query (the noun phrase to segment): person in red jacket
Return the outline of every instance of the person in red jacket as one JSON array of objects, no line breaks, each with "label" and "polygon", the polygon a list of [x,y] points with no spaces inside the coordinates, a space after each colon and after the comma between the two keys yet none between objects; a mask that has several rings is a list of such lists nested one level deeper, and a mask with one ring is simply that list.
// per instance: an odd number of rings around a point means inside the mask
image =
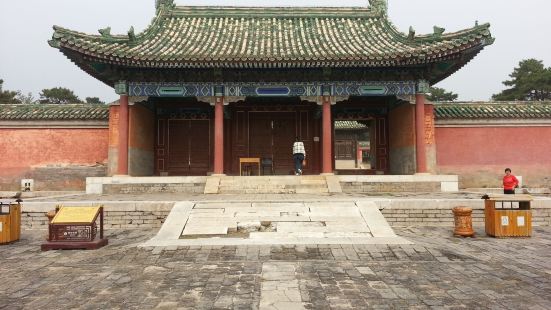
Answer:
[{"label": "person in red jacket", "polygon": [[506,168],[505,171],[505,175],[503,178],[503,182],[504,194],[515,194],[515,188],[518,187],[519,182],[517,178],[513,175],[510,173],[512,172],[510,168]]}]

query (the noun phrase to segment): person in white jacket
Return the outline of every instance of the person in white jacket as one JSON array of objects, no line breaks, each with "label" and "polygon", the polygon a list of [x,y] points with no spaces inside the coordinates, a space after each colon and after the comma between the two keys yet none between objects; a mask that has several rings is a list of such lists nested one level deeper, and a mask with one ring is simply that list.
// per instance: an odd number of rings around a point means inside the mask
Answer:
[{"label": "person in white jacket", "polygon": [[293,145],[293,158],[295,165],[295,175],[302,175],[302,165],[304,160],[306,156],[305,148],[304,147],[304,143],[300,140],[298,136],[297,136]]}]

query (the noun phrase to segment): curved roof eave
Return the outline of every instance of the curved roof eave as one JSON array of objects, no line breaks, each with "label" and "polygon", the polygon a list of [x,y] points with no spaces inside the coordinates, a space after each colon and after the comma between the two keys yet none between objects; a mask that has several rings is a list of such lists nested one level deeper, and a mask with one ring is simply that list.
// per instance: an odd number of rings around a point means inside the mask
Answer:
[{"label": "curved roof eave", "polygon": [[[138,68],[226,68],[230,69],[251,68],[345,68],[349,67],[368,68],[428,65],[440,62],[460,54],[470,54],[473,49],[479,50],[471,57],[465,57],[464,65],[486,46],[492,44],[494,40],[489,30],[490,24],[485,24],[452,33],[436,33],[429,35],[409,36],[398,31],[387,18],[386,13],[368,8],[262,8],[240,7],[179,7],[165,4],[158,6],[157,13],[151,24],[141,34],[134,34],[132,28],[127,35],[111,35],[109,28],[100,30],[101,35],[90,35],[56,26],[50,45],[61,50],[73,61],[76,54],[104,63],[119,66]],[[198,47],[198,42],[206,42],[211,39],[209,49]],[[439,74],[444,78],[457,71],[460,67],[447,74]],[[249,35],[246,31],[256,31],[254,36]],[[325,50],[319,46],[330,46]]]}]

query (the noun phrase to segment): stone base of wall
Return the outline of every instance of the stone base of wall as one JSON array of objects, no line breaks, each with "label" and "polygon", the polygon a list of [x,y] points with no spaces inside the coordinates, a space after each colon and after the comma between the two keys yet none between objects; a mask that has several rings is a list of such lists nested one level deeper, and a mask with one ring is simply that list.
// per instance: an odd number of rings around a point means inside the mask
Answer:
[{"label": "stone base of wall", "polygon": [[36,167],[24,172],[19,175],[10,177],[6,176],[0,177],[0,190],[9,191],[17,191],[21,190],[21,179],[34,179],[34,191],[71,191],[86,190],[86,177],[102,177],[106,175],[107,169],[106,165],[99,164],[94,166],[74,165],[56,165],[40,167]]},{"label": "stone base of wall", "polygon": [[205,185],[204,183],[188,183],[172,184],[167,184],[103,184],[103,194],[130,194],[141,193],[145,194],[154,193],[203,193]]},{"label": "stone base of wall", "polygon": [[354,193],[411,192],[454,192],[458,191],[458,177],[455,175],[441,175],[420,174],[416,175],[342,175],[338,175],[343,193]]},{"label": "stone base of wall", "polygon": [[[381,212],[390,225],[395,227],[414,226],[454,226],[454,219],[452,209],[385,209]],[[532,209],[532,224],[535,226],[551,226],[551,209],[545,208],[547,209]],[[473,225],[476,226],[485,226],[484,209],[473,209],[472,217]]]},{"label": "stone base of wall", "polygon": [[87,206],[102,205],[104,208],[104,229],[155,228],[161,227],[175,202],[143,201],[107,201],[103,202],[93,201],[80,201],[78,202],[68,202],[63,204],[54,202],[23,202],[21,222],[23,228],[30,229],[47,229],[48,222],[46,214],[49,210],[54,210],[56,206],[60,205],[71,206]]},{"label": "stone base of wall", "polygon": [[[381,199],[375,201],[391,226],[401,227],[406,226],[454,226],[452,208],[456,206],[466,206],[473,208],[473,226],[484,226],[483,200],[469,200],[405,199]],[[101,202],[105,210],[104,228],[159,228],[167,217],[175,202],[171,201],[164,202],[152,201],[108,201]],[[46,212],[55,209],[56,202],[23,202],[22,227],[29,229],[47,229],[47,221]],[[551,199],[535,200],[532,205],[532,220],[534,226],[551,226]],[[65,205],[74,206],[89,206],[99,202],[72,202]]]},{"label": "stone base of wall", "polygon": [[379,183],[375,182],[341,182],[342,191],[346,193],[361,193],[384,192],[441,192],[441,186],[440,182],[426,182],[422,183],[400,182],[383,182]]},{"label": "stone base of wall", "polygon": [[143,177],[121,176],[99,178],[91,177],[86,179],[86,190],[87,194],[121,194],[144,193],[203,193],[205,187],[207,176],[171,177]]},{"label": "stone base of wall", "polygon": [[[128,229],[151,228],[160,228],[164,222],[170,211],[150,211],[143,210],[139,211],[109,211],[104,213],[104,229]],[[23,212],[21,222],[22,227],[26,229],[48,229],[48,220],[46,216],[46,212]]]}]

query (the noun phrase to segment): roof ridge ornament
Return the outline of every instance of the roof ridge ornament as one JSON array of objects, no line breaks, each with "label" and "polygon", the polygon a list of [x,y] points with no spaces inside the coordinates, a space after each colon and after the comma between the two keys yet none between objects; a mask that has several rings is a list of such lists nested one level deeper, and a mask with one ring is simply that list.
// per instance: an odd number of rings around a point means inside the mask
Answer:
[{"label": "roof ridge ornament", "polygon": [[414,40],[416,32],[414,28],[412,27],[414,26],[410,26],[409,29],[408,39],[410,40]]},{"label": "roof ridge ornament", "polygon": [[370,7],[377,13],[382,15],[385,16],[387,15],[388,5],[388,0],[369,0]]},{"label": "roof ridge ornament", "polygon": [[156,0],[156,2],[155,6],[156,10],[158,10],[163,7],[172,9],[173,8],[175,7],[174,0]]},{"label": "roof ridge ornament", "polygon": [[111,27],[108,26],[108,27],[100,29],[98,31],[101,35],[102,37],[107,38],[107,39],[112,38],[111,31]]},{"label": "roof ridge ornament", "polygon": [[444,32],[445,32],[445,28],[439,27],[438,26],[434,26],[433,29],[434,31],[433,36],[437,38],[441,37]]},{"label": "roof ridge ornament", "polygon": [[130,42],[136,41],[135,40],[136,38],[134,28],[135,27],[131,26],[128,32],[128,37]]}]

